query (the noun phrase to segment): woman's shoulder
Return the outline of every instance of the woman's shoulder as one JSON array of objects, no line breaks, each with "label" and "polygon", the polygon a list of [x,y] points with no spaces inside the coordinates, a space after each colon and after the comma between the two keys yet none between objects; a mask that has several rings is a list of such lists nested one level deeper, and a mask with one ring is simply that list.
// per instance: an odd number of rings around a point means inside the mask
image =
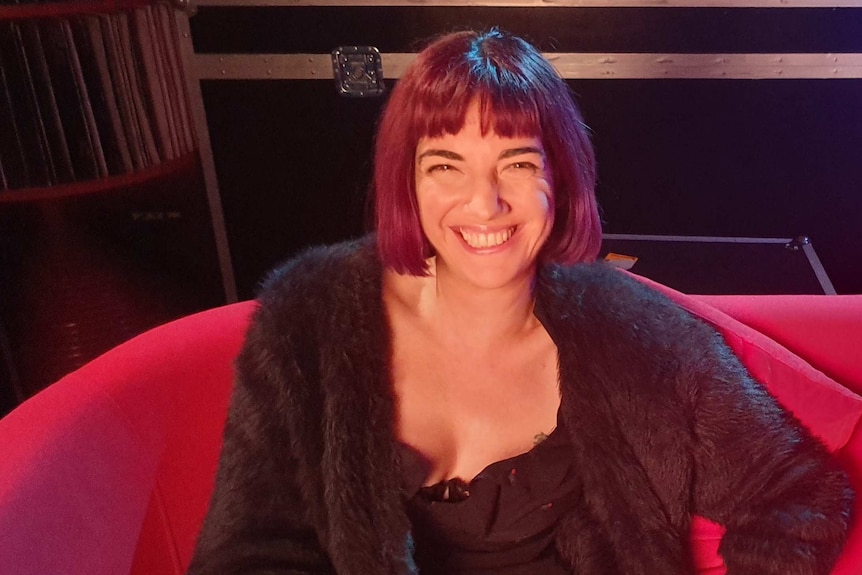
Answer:
[{"label": "woman's shoulder", "polygon": [[300,326],[304,329],[311,330],[327,318],[338,321],[337,317],[358,313],[379,298],[382,272],[373,236],[366,236],[361,238],[331,245],[311,247],[272,269],[261,283],[256,299],[259,304],[252,321],[252,326],[269,334],[280,333],[289,326]]},{"label": "woman's shoulder", "polygon": [[373,235],[367,235],[360,238],[329,245],[313,246],[305,249],[296,255],[271,269],[260,284],[257,299],[262,301],[275,294],[289,290],[314,290],[321,287],[338,285],[338,283],[358,276],[379,275],[380,267]]},{"label": "woman's shoulder", "polygon": [[673,350],[678,354],[683,341],[695,347],[720,345],[720,339],[714,329],[685,310],[663,293],[628,273],[603,262],[559,266],[547,266],[539,276],[539,305],[547,323],[555,330],[572,335],[587,331],[592,339],[618,343],[627,342],[655,349]]},{"label": "woman's shoulder", "polygon": [[589,314],[595,313],[616,315],[622,313],[630,317],[648,316],[656,312],[677,314],[683,311],[665,295],[628,273],[603,262],[594,262],[569,265],[550,265],[543,268],[539,275],[539,290],[542,297],[553,305],[579,310],[580,313]]}]

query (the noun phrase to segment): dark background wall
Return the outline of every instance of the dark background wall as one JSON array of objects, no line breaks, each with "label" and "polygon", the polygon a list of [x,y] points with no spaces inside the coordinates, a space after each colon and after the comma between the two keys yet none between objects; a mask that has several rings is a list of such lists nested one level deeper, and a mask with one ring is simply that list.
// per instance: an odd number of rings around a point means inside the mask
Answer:
[{"label": "dark background wall", "polygon": [[[21,399],[108,348],[157,323],[223,302],[216,245],[229,248],[240,299],[251,297],[267,269],[305,247],[358,236],[364,232],[374,126],[386,97],[350,99],[338,95],[327,73],[319,79],[202,80],[202,100],[192,99],[192,112],[203,112],[212,150],[189,151],[178,164],[138,176],[135,185],[91,181],[78,188],[9,191],[0,202],[0,415]],[[569,79],[569,84],[592,130],[599,161],[598,192],[607,233],[765,237],[809,236],[839,293],[862,293],[862,242],[859,237],[862,214],[862,73],[847,79]],[[530,39],[545,52],[708,54],[847,54],[862,55],[862,8],[763,8],[385,7],[350,6],[204,7],[189,21],[194,57],[211,54],[326,54],[339,45],[371,45],[386,53],[413,53],[427,37],[453,29],[497,26]],[[741,270],[734,260],[755,251],[774,281],[758,284],[760,290],[783,291],[782,267],[795,274],[796,266],[776,266],[769,249],[728,251],[705,250],[698,284],[721,292]],[[212,159],[227,237],[211,222],[205,182]],[[9,49],[13,24],[3,21],[0,48]],[[1,50],[9,77],[10,52]]]},{"label": "dark background wall", "polygon": [[[862,219],[862,161],[862,79],[806,79],[756,80],[742,79],[575,79],[568,81],[592,129],[599,162],[599,194],[607,233],[767,237],[809,236],[839,293],[862,293],[860,223]],[[204,8],[190,21],[197,53],[326,53],[339,45],[372,45],[384,52],[411,52],[428,36],[453,29],[496,25],[532,40],[545,52],[790,53],[862,52],[862,9],[592,8],[286,7],[278,8]],[[202,88],[224,212],[240,297],[250,297],[264,270],[308,244],[333,241],[362,233],[374,125],[383,100],[339,98],[330,80],[204,80]]]}]

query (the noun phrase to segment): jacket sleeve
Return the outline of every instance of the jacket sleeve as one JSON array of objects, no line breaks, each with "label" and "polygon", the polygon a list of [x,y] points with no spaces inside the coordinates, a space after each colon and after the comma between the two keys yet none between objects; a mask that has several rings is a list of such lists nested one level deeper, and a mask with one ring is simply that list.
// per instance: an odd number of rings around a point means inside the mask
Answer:
[{"label": "jacket sleeve", "polygon": [[727,575],[828,575],[846,539],[852,495],[847,476],[821,442],[812,436],[794,416],[784,410],[762,385],[752,379],[718,334],[708,329],[701,332],[703,353],[697,365],[684,367],[695,371],[683,377],[695,383],[690,392],[693,407],[693,512],[722,524],[727,529],[719,550],[727,568]]},{"label": "jacket sleeve", "polygon": [[237,362],[237,375],[233,389],[213,495],[188,573],[192,575],[291,575],[334,572],[309,518],[293,452],[286,414],[285,370],[265,342],[273,340],[262,335],[266,330],[258,312]]}]

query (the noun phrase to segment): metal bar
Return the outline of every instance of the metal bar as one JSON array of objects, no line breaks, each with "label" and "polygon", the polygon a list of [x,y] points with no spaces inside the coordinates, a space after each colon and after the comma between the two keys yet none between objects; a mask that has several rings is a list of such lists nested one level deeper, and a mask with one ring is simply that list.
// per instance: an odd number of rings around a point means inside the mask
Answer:
[{"label": "metal bar", "polygon": [[187,13],[178,11],[174,11],[178,31],[180,48],[185,64],[187,89],[197,138],[208,201],[226,302],[231,303],[238,301],[238,295],[228,240],[218,184],[210,137],[199,78],[194,75],[196,67],[192,65],[195,58]]},{"label": "metal bar", "polygon": [[657,235],[623,234],[619,234],[605,233],[602,237],[606,239],[621,240],[655,241],[676,242],[711,243],[756,244],[788,244],[794,240],[787,238],[767,238],[733,237],[693,236]]},{"label": "metal bar", "polygon": [[836,295],[837,293],[834,287],[812,245],[809,241],[800,245],[808,260],[817,278],[823,289],[825,294],[830,295]]},{"label": "metal bar", "polygon": [[[545,55],[565,79],[671,79],[675,78],[698,79],[862,79],[862,54],[659,54],[637,53],[546,53]],[[333,78],[330,54],[195,54],[193,62],[194,71],[199,79],[252,80],[256,79],[307,80],[314,79],[329,80]],[[399,79],[406,68],[415,57],[414,53],[384,53],[382,57],[384,77],[388,79]]]},{"label": "metal bar", "polygon": [[772,79],[795,78],[803,79],[862,78],[862,54],[649,54],[641,53],[619,54],[562,54],[544,54],[565,78],[629,79],[636,78],[757,79]]},{"label": "metal bar", "polygon": [[405,0],[395,1],[373,0],[362,2],[355,2],[351,0],[199,0],[195,3],[199,6],[243,6],[252,7],[275,6],[320,6],[324,7],[347,6],[394,6],[493,7],[636,7],[675,8],[690,7],[694,8],[707,7],[742,8],[825,8],[862,7],[862,1],[858,0],[831,1],[815,0],[625,0],[505,0],[499,1],[467,0],[459,1]]}]

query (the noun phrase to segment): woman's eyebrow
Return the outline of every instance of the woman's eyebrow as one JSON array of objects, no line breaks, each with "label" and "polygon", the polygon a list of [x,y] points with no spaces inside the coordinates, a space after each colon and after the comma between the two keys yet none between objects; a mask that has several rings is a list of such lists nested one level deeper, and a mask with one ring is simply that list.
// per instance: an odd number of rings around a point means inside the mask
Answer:
[{"label": "woman's eyebrow", "polygon": [[544,150],[540,148],[531,146],[522,147],[507,149],[500,153],[498,159],[501,160],[525,154],[529,154],[534,153],[539,155],[544,158],[545,156]]},{"label": "woman's eyebrow", "polygon": [[458,161],[464,161],[464,159],[461,155],[451,151],[443,149],[429,149],[419,154],[417,158],[417,162],[421,160],[426,157],[433,156],[441,157],[447,159]]}]

